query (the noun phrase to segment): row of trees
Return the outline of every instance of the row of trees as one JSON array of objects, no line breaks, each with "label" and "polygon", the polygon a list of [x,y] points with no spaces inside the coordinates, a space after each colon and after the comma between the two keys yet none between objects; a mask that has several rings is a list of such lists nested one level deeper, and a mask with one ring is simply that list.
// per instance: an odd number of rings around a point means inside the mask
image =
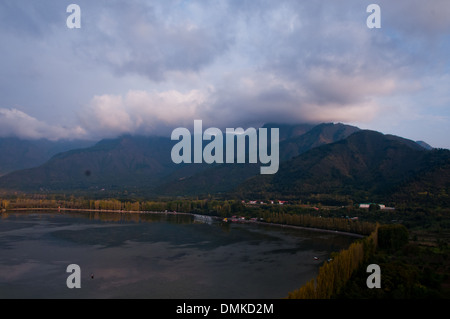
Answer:
[{"label": "row of trees", "polygon": [[332,260],[324,263],[319,270],[318,276],[312,279],[299,289],[288,294],[288,299],[329,299],[333,296],[339,294],[353,274],[360,266],[364,262],[368,260],[372,256],[376,249],[378,244],[378,224],[375,229],[369,236],[351,244],[348,249],[343,250],[334,256]]},{"label": "row of trees", "polygon": [[9,200],[4,199],[0,201],[3,209],[75,209],[107,211],[151,211],[155,212],[174,211],[178,212],[229,217],[235,215],[260,218],[267,222],[340,231],[356,233],[364,235],[368,235],[374,230],[375,224],[370,222],[355,220],[348,218],[336,217],[332,217],[325,211],[320,212],[311,208],[305,208],[304,205],[246,205],[240,201],[234,200],[186,199],[182,200],[152,201],[123,201],[115,199],[100,199],[96,200],[72,197],[63,199],[29,198],[23,197]]},{"label": "row of trees", "polygon": [[100,199],[96,200],[73,197],[60,199],[51,199],[39,196],[30,198],[28,197],[20,197],[13,199],[0,199],[0,204],[2,209],[53,209],[61,208],[78,209],[104,210],[125,211],[173,211],[189,213],[200,213],[210,215],[217,215],[227,217],[236,212],[242,211],[243,206],[239,201],[225,200],[221,201],[215,200],[194,200],[140,201],[129,201],[113,199]]},{"label": "row of trees", "polygon": [[[409,241],[409,234],[407,229],[404,225],[398,224],[390,224],[380,225],[378,223],[372,233],[368,236],[351,244],[349,248],[341,251],[333,256],[332,260],[324,263],[319,270],[318,276],[312,279],[303,286],[297,290],[289,293],[287,298],[292,299],[329,299],[339,295],[345,289],[348,282],[354,273],[361,270],[361,266],[369,262],[373,257],[378,249],[390,252],[398,251],[406,245]],[[416,284],[412,283],[408,285],[413,286]]]},{"label": "row of trees", "polygon": [[353,220],[346,218],[337,218],[331,217],[325,218],[318,216],[314,216],[310,214],[301,214],[279,213],[266,212],[262,214],[262,218],[268,222],[292,225],[306,227],[317,228],[340,231],[356,233],[364,235],[368,235],[375,230],[375,224],[369,222]]}]

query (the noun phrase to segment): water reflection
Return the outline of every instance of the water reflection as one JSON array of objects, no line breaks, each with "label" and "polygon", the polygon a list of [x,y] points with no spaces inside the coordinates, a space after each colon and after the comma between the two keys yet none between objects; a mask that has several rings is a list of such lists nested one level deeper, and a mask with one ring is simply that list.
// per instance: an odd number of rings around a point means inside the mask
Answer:
[{"label": "water reflection", "polygon": [[[163,214],[115,213],[105,212],[67,212],[63,213],[33,212],[3,213],[0,222],[0,298],[281,298],[316,275],[318,268],[331,252],[347,247],[355,239],[347,236],[263,225],[227,224],[209,217],[167,213]],[[80,265],[83,277],[81,289],[68,289],[65,284],[67,276],[65,269],[71,262]],[[320,256],[316,261],[313,256]]]}]

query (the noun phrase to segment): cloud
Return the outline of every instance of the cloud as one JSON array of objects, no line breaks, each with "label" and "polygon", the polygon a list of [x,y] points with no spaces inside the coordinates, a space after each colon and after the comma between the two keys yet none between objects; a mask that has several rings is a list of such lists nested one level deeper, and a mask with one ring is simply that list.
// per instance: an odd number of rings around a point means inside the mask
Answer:
[{"label": "cloud", "polygon": [[397,89],[395,79],[389,78],[367,80],[363,78],[351,76],[337,71],[311,70],[310,74],[300,81],[294,82],[263,72],[253,74],[247,71],[232,73],[216,86],[182,92],[175,90],[149,92],[141,90],[131,90],[123,95],[104,95],[94,97],[80,115],[82,126],[91,134],[98,136],[112,136],[125,133],[136,134],[169,134],[174,127],[192,127],[194,119],[201,119],[205,126],[213,126],[221,128],[258,126],[268,122],[280,122],[289,123],[335,121],[370,121],[383,110],[374,97],[388,96]]},{"label": "cloud", "polygon": [[150,92],[134,90],[130,90],[125,96],[111,95],[95,96],[80,115],[80,119],[83,126],[89,133],[95,136],[106,136],[113,137],[119,134],[157,134],[168,133],[168,130],[181,125],[192,125],[192,120],[195,116],[200,115],[197,109],[201,108],[205,102],[205,95],[199,91],[195,90],[184,93],[175,90],[160,92]]},{"label": "cloud", "polygon": [[4,43],[0,60],[0,102],[2,106],[21,106],[6,110],[17,120],[1,128],[2,134],[68,136],[68,131],[77,136],[111,137],[126,133],[147,134],[165,134],[175,127],[192,125],[194,119],[203,119],[204,125],[220,127],[247,127],[275,121],[288,123],[308,121],[378,122],[385,116],[395,117],[390,123],[401,123],[407,111],[448,119],[445,107],[448,103],[450,35],[450,4],[445,0],[379,1],[382,17],[382,28],[378,30],[368,29],[366,23],[368,1],[300,1],[296,0],[156,1],[78,0],[82,14],[82,29],[70,31],[65,25],[67,2],[54,5],[49,1],[5,1],[0,2],[0,40]]},{"label": "cloud", "polygon": [[444,0],[435,0],[423,1],[419,0],[399,1],[379,0],[380,8],[387,8],[381,12],[385,17],[384,22],[387,26],[405,34],[427,41],[432,37],[448,36],[448,31],[450,28],[450,21],[448,18],[450,15],[450,5],[448,1]]},{"label": "cloud", "polygon": [[[226,17],[218,17],[217,12],[208,12],[208,4],[171,2],[149,3],[145,1],[134,0],[126,3],[114,1],[102,6],[97,4],[96,16],[88,16],[90,30],[89,35],[80,40],[84,45],[76,49],[81,57],[90,59],[109,67],[119,76],[134,74],[142,76],[154,81],[166,81],[171,72],[197,72],[208,66],[227,51],[232,41],[227,35],[227,24],[219,22]],[[220,20],[211,20],[216,17]]]},{"label": "cloud", "polygon": [[67,4],[60,2],[55,3],[53,0],[40,0],[38,5],[34,0],[23,0],[19,1],[9,0],[4,0],[0,2],[0,27],[3,32],[8,32],[27,39],[34,37],[43,37],[51,32],[52,28],[60,23],[65,23],[65,16],[64,14]]},{"label": "cloud", "polygon": [[86,138],[86,132],[82,127],[78,126],[73,128],[69,128],[59,125],[51,125],[32,117],[21,111],[16,109],[10,109],[0,108],[0,137],[8,137],[13,136],[26,139],[37,139],[44,138],[52,140]]}]

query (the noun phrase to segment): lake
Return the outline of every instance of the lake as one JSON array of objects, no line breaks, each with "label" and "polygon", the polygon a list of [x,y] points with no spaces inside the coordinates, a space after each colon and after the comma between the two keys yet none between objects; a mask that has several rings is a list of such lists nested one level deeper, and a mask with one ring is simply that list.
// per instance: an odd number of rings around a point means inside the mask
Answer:
[{"label": "lake", "polygon": [[[81,212],[3,212],[0,221],[0,298],[84,298],[215,299],[248,298],[271,299],[287,297],[288,292],[297,289],[316,275],[321,264],[329,257],[331,252],[346,248],[357,238],[339,234],[255,224],[224,223],[220,220],[180,214]],[[78,264],[81,270],[81,288],[69,289],[65,282],[71,274],[65,271],[69,264]]]}]

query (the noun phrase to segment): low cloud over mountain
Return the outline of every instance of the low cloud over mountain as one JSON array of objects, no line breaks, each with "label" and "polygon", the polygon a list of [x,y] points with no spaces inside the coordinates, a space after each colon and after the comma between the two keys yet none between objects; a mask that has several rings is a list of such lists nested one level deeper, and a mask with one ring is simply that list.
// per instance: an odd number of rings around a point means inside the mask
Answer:
[{"label": "low cloud over mountain", "polygon": [[422,138],[439,147],[450,147],[444,136],[449,136],[448,89],[450,81],[448,62],[449,53],[450,7],[447,1],[377,1],[381,9],[382,24],[380,29],[369,29],[366,25],[368,3],[357,0],[341,1],[235,1],[207,2],[198,0],[153,2],[134,0],[123,3],[119,1],[76,1],[81,9],[81,29],[70,29],[66,27],[67,4],[62,2],[25,0],[21,1],[2,1],[0,5],[0,40],[2,44],[0,88],[0,136],[63,138],[72,137],[97,139],[126,133],[168,135],[173,128],[192,124],[194,119],[201,119],[207,126],[226,127],[250,127],[269,122],[298,123],[343,122],[417,139]]}]

